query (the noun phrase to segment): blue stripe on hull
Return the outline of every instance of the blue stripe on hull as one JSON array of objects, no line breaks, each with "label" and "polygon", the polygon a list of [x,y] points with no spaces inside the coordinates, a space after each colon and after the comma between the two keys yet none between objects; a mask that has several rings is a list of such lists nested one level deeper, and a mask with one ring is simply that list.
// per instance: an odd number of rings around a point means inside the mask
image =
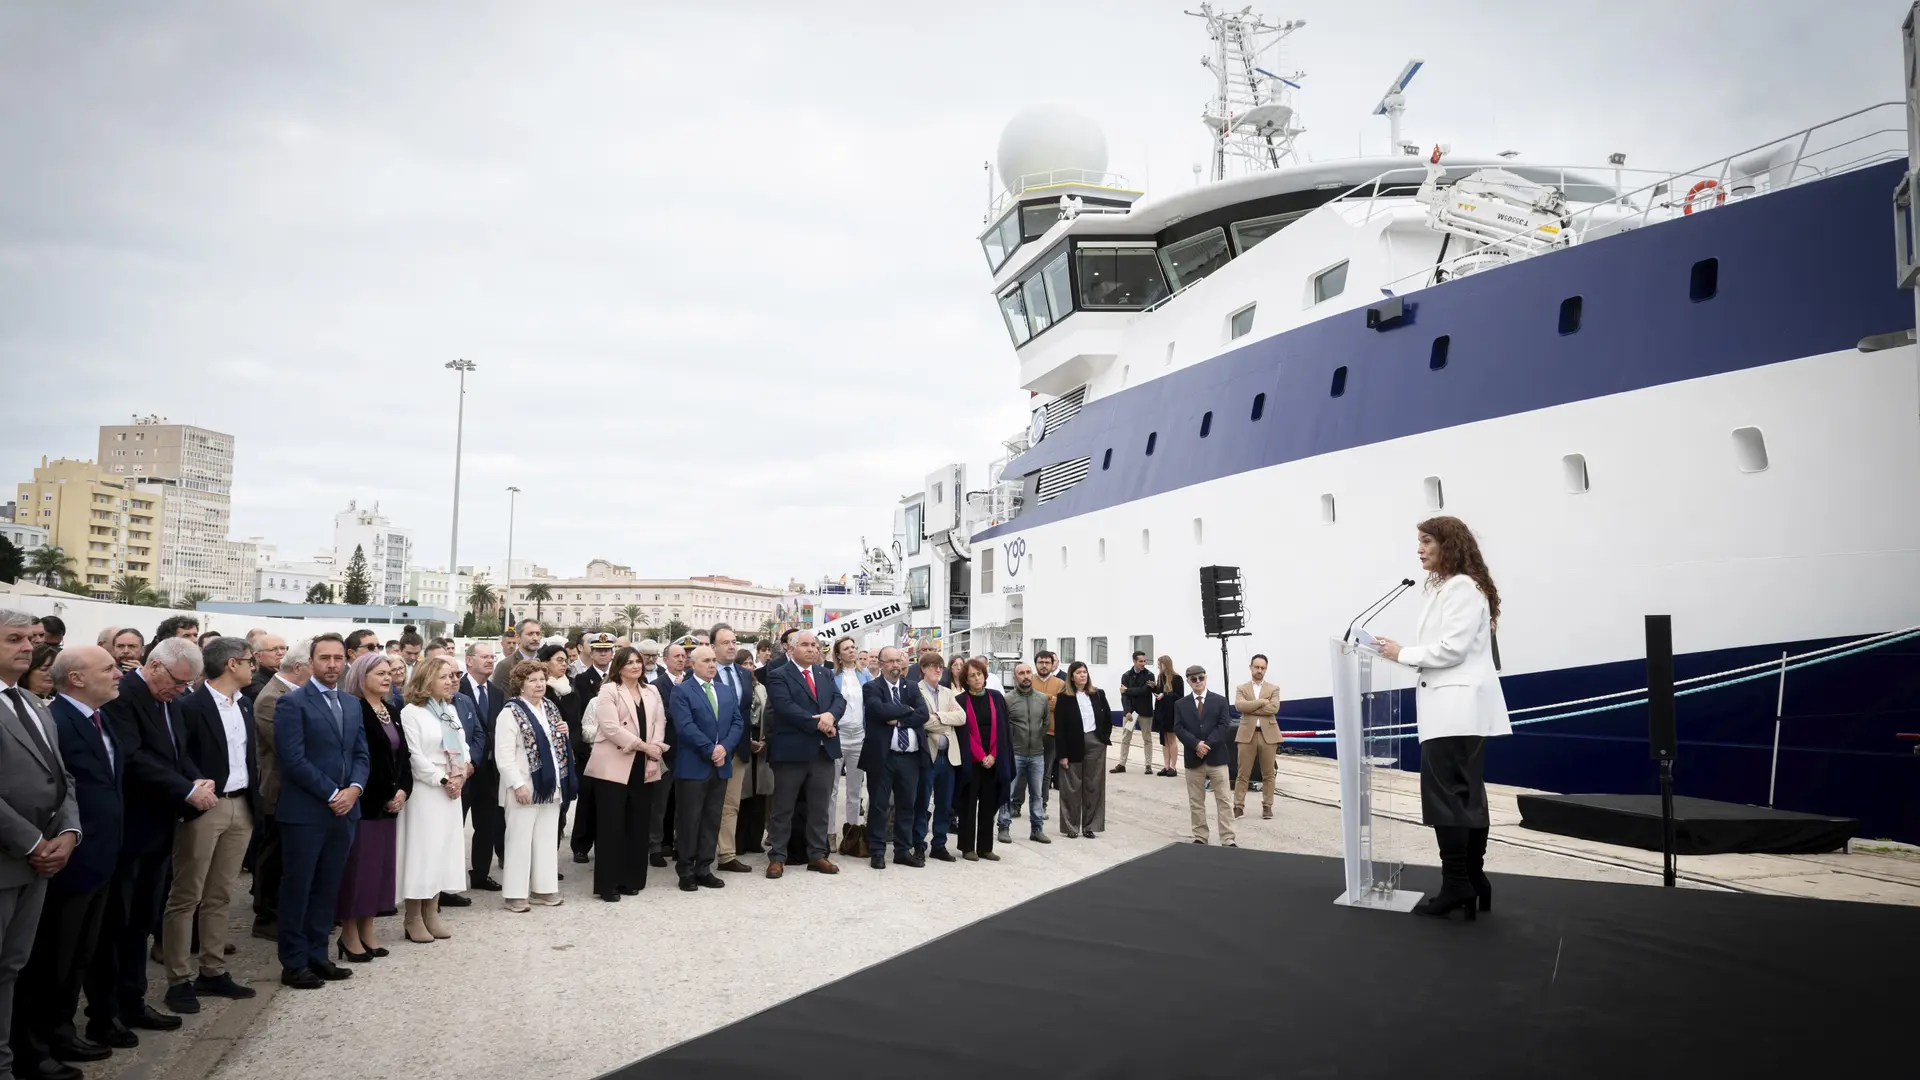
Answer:
[{"label": "blue stripe on hull", "polygon": [[[981,540],[1246,471],[1426,432],[1618,393],[1853,348],[1861,338],[1914,327],[1912,297],[1893,286],[1888,197],[1905,170],[1901,160],[1578,246],[1410,294],[1409,323],[1383,332],[1364,328],[1364,310],[1348,310],[1089,403],[1076,417],[1009,466],[1007,476],[1027,475],[1050,463],[1090,456],[1095,464],[1085,480],[1059,497],[977,535]],[[1688,296],[1692,266],[1707,257],[1719,259],[1717,296],[1696,304]],[[1573,295],[1584,298],[1581,329],[1559,335],[1560,303]],[[1449,361],[1441,371],[1428,370],[1431,344],[1442,333],[1450,337]],[[1348,367],[1344,396],[1329,397],[1333,372]],[[1250,420],[1252,401],[1259,392],[1268,395],[1263,420]],[[1200,438],[1201,416],[1215,412],[1210,438]],[[1144,454],[1149,433],[1157,433],[1155,454]],[[1111,468],[1099,465],[1111,448]]]},{"label": "blue stripe on hull", "polygon": [[[1895,734],[1920,731],[1920,638],[1787,674],[1775,805],[1781,809],[1855,817],[1861,821],[1861,836],[1920,843],[1920,754]],[[1512,736],[1488,741],[1487,781],[1566,793],[1658,793],[1657,770],[1648,752],[1647,712],[1643,706],[1517,728]],[[1779,680],[1768,678],[1678,699],[1676,789],[1679,794],[1754,805],[1766,805]],[[1645,686],[1645,662],[1637,661],[1503,677],[1502,685],[1512,710],[1589,697]],[[1850,639],[1830,639],[1706,652],[1676,657],[1676,677],[1682,679],[1780,659],[1783,651],[1796,655]],[[1325,698],[1288,703],[1286,720],[1293,726],[1308,718],[1331,725],[1331,701]],[[1399,744],[1402,768],[1418,770],[1418,745],[1411,738]],[[1412,693],[1407,691],[1404,712],[1413,719]],[[1330,757],[1331,745],[1315,746]]]}]

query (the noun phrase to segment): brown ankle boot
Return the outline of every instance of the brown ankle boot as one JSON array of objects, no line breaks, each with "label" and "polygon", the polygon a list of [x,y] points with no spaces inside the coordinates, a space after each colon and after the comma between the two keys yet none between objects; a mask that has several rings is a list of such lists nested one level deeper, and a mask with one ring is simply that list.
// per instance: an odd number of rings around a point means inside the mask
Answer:
[{"label": "brown ankle boot", "polygon": [[450,939],[452,935],[440,918],[438,897],[417,902],[424,929],[435,939]]},{"label": "brown ankle boot", "polygon": [[410,942],[419,943],[433,943],[434,937],[424,924],[422,913],[423,901],[409,899],[405,901],[404,929],[405,935]]}]

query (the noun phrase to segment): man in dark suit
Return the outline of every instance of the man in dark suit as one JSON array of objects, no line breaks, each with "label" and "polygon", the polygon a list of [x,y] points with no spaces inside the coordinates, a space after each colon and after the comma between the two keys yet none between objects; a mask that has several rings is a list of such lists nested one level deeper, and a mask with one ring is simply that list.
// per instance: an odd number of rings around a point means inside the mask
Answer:
[{"label": "man in dark suit", "polygon": [[56,694],[50,707],[60,754],[71,778],[84,841],[48,884],[31,956],[21,975],[12,1018],[13,1076],[75,1079],[80,1073],[64,1062],[100,1061],[111,1055],[111,1047],[76,1034],[73,1022],[83,975],[94,952],[109,897],[109,883],[116,868],[122,820],[120,771],[124,755],[116,752],[98,709],[117,695],[121,672],[111,652],[97,646],[80,645],[63,650],[51,666]]},{"label": "man in dark suit", "polygon": [[1229,768],[1234,728],[1228,714],[1228,704],[1223,695],[1207,690],[1207,675],[1203,666],[1195,665],[1185,670],[1189,694],[1179,701],[1175,710],[1175,732],[1185,749],[1185,773],[1194,843],[1208,844],[1205,798],[1209,784],[1215,804],[1218,838],[1225,847],[1236,847],[1229,796],[1231,784]]},{"label": "man in dark suit", "polygon": [[246,636],[247,643],[252,647],[256,663],[254,673],[248,684],[241,692],[250,703],[257,704],[257,697],[271,682],[288,650],[288,645],[284,638],[266,631],[254,630]]},{"label": "man in dark suit", "polygon": [[[666,867],[670,856],[676,855],[676,798],[654,797],[650,804],[649,862],[652,867]],[[664,707],[670,710],[677,688],[686,679],[686,650],[678,644],[669,644],[662,652],[662,663],[653,681]],[[671,782],[679,735],[674,724],[670,722],[665,727],[665,740],[669,749],[662,762],[665,773],[660,783]],[[671,792],[671,785],[663,789]]]},{"label": "man in dark suit", "polygon": [[311,651],[312,677],[306,685],[282,698],[275,720],[276,750],[283,777],[277,816],[282,835],[283,863],[278,949],[284,985],[307,990],[352,974],[330,961],[328,949],[337,895],[360,812],[358,801],[366,786],[370,761],[363,725],[357,721],[359,704],[337,688],[346,664],[344,643],[336,634],[316,636]]},{"label": "man in dark suit", "polygon": [[749,779],[753,766],[753,756],[764,748],[764,743],[753,730],[752,711],[755,683],[751,671],[735,662],[738,651],[737,636],[728,623],[717,623],[709,630],[709,640],[716,656],[716,679],[733,691],[738,702],[743,734],[734,751],[732,775],[728,779],[720,826],[717,869],[728,872],[751,872],[751,867],[737,857],[738,820],[744,791],[752,786]]},{"label": "man in dark suit", "polygon": [[672,725],[678,732],[674,786],[678,827],[676,867],[681,891],[696,891],[699,887],[720,888],[725,884],[713,873],[720,823],[733,752],[743,733],[737,696],[727,686],[716,682],[717,666],[711,646],[697,646],[693,651],[693,673],[678,686],[669,707]]},{"label": "man in dark suit", "polygon": [[[276,814],[281,778],[274,746],[274,724],[279,701],[287,694],[304,685],[310,678],[310,640],[302,640],[283,653],[277,670],[254,698],[253,713],[256,758],[260,777],[255,787],[260,811],[254,858],[253,903],[255,918],[251,936],[277,942],[277,917],[282,857]],[[256,660],[262,654],[256,649]]]},{"label": "man in dark suit", "polygon": [[829,669],[819,665],[820,647],[814,634],[802,630],[790,638],[792,662],[775,670],[768,678],[767,718],[769,757],[775,780],[769,835],[769,865],[765,876],[773,880],[782,876],[792,830],[795,803],[804,793],[806,817],[804,828],[809,871],[834,874],[839,868],[829,860],[828,809],[840,753],[837,725],[847,706]]},{"label": "man in dark suit", "polygon": [[493,685],[491,677],[497,669],[493,643],[482,641],[470,643],[465,650],[466,672],[459,685],[456,701],[466,701],[472,712],[460,714],[464,726],[470,714],[477,722],[478,734],[470,727],[466,735],[475,770],[462,789],[463,810],[471,817],[473,833],[469,879],[472,888],[484,891],[500,891],[500,886],[489,874],[492,864],[497,858],[504,868],[504,810],[498,801],[499,774],[493,754],[495,722],[510,695]]},{"label": "man in dark suit", "polygon": [[881,675],[862,687],[867,733],[858,764],[867,777],[869,800],[866,832],[872,868],[885,868],[886,824],[893,808],[893,849],[896,863],[924,867],[924,857],[912,853],[912,825],[919,800],[919,777],[926,758],[922,743],[929,710],[916,685],[906,678],[907,662],[904,650],[890,646],[880,650]]},{"label": "man in dark suit", "polygon": [[[571,725],[570,735],[576,768],[578,791],[573,810],[570,839],[574,863],[587,863],[597,833],[596,799],[593,793],[594,779],[578,773],[590,756],[592,748],[591,736],[580,722]],[[616,639],[611,633],[597,632],[584,635],[582,643],[587,665],[572,679],[577,710],[582,718],[603,684],[610,676],[609,670]]]},{"label": "man in dark suit", "polygon": [[[165,1004],[178,1015],[199,1012],[198,995],[204,993],[235,999],[253,998],[256,991],[235,981],[227,970],[224,952],[228,931],[228,908],[253,831],[253,801],[259,775],[252,708],[241,693],[253,676],[254,654],[242,638],[222,636],[209,642],[203,651],[205,682],[181,699],[179,709],[185,736],[184,752],[212,784],[218,800],[210,810],[192,815],[177,828],[173,859],[173,880],[164,915],[162,945],[169,982]],[[190,955],[196,922],[201,950],[196,973]]]},{"label": "man in dark suit", "polygon": [[121,679],[118,696],[103,707],[116,749],[122,751],[124,825],[118,861],[98,949],[85,980],[89,1037],[119,1046],[133,1035],[128,1029],[171,1030],[181,1026],[180,1017],[161,1013],[146,1003],[148,940],[156,929],[165,890],[165,873],[178,823],[189,813],[206,811],[219,801],[211,781],[203,779],[185,751],[185,732],[174,702],[203,671],[203,656],[197,644],[184,636],[157,639],[144,664]]}]

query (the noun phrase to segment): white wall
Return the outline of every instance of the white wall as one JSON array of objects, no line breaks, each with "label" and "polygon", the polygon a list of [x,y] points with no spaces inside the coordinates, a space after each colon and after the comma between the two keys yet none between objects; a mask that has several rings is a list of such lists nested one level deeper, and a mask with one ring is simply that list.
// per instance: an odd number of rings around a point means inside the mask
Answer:
[{"label": "white wall", "polygon": [[[38,616],[57,615],[68,625],[68,643],[93,643],[101,631],[109,627],[135,629],[148,638],[162,621],[171,615],[192,614],[199,619],[202,630],[215,630],[225,635],[242,635],[254,628],[266,629],[290,640],[327,632],[345,633],[359,625],[348,619],[292,619],[203,612],[185,612],[174,609],[130,606],[91,600],[26,584],[0,585],[0,607],[22,610]],[[377,625],[385,636],[398,636],[397,624],[390,635]]]}]

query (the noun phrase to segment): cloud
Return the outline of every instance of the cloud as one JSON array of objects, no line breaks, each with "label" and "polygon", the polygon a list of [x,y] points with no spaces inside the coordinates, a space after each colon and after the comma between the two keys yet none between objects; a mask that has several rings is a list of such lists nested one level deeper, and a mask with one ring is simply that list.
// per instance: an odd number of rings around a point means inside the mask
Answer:
[{"label": "cloud", "polygon": [[[153,411],[236,435],[235,536],[263,535],[293,555],[330,543],[332,514],[356,498],[413,530],[424,563],[444,561],[450,521],[456,356],[481,365],[467,386],[461,561],[499,563],[507,549],[507,485],[521,487],[513,550],[562,571],[605,556],[649,574],[726,573],[772,583],[848,571],[860,535],[884,547],[897,499],[945,461],[983,461],[1025,421],[1027,403],[975,239],[986,195],[981,169],[1007,116],[1037,99],[1071,102],[1106,127],[1115,168],[1162,190],[1184,186],[1206,149],[1197,116],[1210,88],[1196,64],[1206,39],[1178,3],[1128,1],[946,6],[806,2],[689,10],[648,3],[537,9],[507,4],[262,3],[179,10],[162,5],[6,5],[0,21],[0,360],[11,408],[0,459],[21,480],[41,455],[91,456],[98,424]],[[1783,3],[1624,3],[1575,22],[1519,0],[1436,8],[1406,0],[1364,7],[1305,1],[1267,14],[1308,19],[1286,61],[1307,69],[1304,147],[1324,158],[1385,141],[1371,104],[1406,55],[1428,58],[1406,116],[1409,138],[1576,162],[1624,150],[1635,164],[1683,167],[1899,93],[1898,0],[1809,8]]]}]

